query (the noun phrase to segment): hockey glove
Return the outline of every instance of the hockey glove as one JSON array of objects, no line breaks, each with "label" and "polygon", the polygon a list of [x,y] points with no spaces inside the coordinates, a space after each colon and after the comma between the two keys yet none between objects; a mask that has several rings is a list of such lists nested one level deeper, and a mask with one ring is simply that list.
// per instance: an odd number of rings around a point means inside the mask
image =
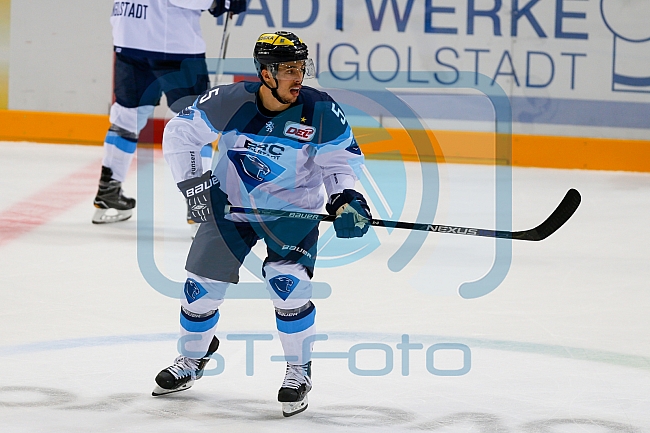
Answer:
[{"label": "hockey glove", "polygon": [[210,170],[209,170],[200,177],[189,179],[178,183],[177,185],[186,199],[188,208],[188,216],[196,223],[201,223],[224,218],[225,210],[225,206],[230,204],[227,199],[227,194],[222,191],[220,187],[220,183]]},{"label": "hockey glove", "polygon": [[348,189],[344,189],[342,193],[334,194],[330,197],[330,202],[326,205],[326,209],[329,214],[338,216],[333,222],[337,237],[344,238],[362,237],[368,231],[371,217],[370,211],[366,201],[362,194],[354,190]]},{"label": "hockey glove", "polygon": [[247,1],[245,0],[214,0],[212,4],[208,10],[213,16],[218,17],[227,11],[234,14],[238,14],[246,11]]}]

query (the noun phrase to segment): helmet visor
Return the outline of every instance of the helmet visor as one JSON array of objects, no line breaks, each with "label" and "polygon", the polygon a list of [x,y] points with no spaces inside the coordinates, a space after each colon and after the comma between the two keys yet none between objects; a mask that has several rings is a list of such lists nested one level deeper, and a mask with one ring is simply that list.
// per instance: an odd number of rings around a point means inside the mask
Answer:
[{"label": "helmet visor", "polygon": [[315,78],[315,67],[312,59],[309,59],[287,62],[268,64],[267,68],[276,79],[281,80],[301,80],[307,78]]}]

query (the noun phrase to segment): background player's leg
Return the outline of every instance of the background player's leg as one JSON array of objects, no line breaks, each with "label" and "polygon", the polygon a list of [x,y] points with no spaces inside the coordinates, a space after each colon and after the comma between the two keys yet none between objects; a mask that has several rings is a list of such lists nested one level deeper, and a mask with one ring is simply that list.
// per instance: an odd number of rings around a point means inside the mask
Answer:
[{"label": "background player's leg", "polygon": [[111,108],[111,113],[110,117],[111,125],[107,133],[104,144],[104,152],[101,175],[97,194],[94,200],[94,205],[97,209],[93,218],[92,222],[98,224],[116,222],[126,220],[132,216],[132,211],[136,203],[135,199],[123,196],[122,183],[125,179],[136,149],[139,132],[145,125],[148,118],[153,112],[154,106],[149,106],[134,108],[126,108],[115,102]]},{"label": "background player's leg", "polygon": [[149,105],[130,108],[125,107],[116,102],[111,106],[110,115],[110,119],[111,125],[107,133],[104,144],[104,151],[103,166],[110,168],[113,172],[114,179],[124,183],[127,173],[132,161],[137,145],[139,134],[146,125],[149,118],[153,115],[154,109],[154,105]]},{"label": "background player's leg", "polygon": [[110,109],[110,126],[104,142],[104,154],[98,192],[93,203],[97,209],[93,218],[93,223],[111,223],[125,220],[131,217],[132,211],[136,204],[135,200],[124,196],[121,187],[131,164],[137,145],[139,134],[146,124],[160,98],[160,91],[145,59],[133,58],[116,53],[114,71],[114,92],[115,100]]}]

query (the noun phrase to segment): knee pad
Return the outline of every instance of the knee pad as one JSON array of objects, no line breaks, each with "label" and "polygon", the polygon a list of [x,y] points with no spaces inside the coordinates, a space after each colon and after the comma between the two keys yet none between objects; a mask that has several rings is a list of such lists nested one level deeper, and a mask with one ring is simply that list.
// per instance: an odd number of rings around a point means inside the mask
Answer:
[{"label": "knee pad", "polygon": [[180,320],[181,330],[180,350],[182,354],[194,358],[203,356],[209,350],[209,346],[213,339],[220,316],[219,307],[223,302],[226,289],[229,283],[212,280],[189,273],[184,287],[181,302]]},{"label": "knee pad", "polygon": [[211,311],[216,311],[224,301],[226,290],[230,283],[210,279],[193,274],[188,272],[188,277],[185,283],[181,300],[181,307],[188,312],[195,314],[204,314]]},{"label": "knee pad", "polygon": [[267,287],[274,305],[276,309],[287,310],[292,310],[303,306],[310,301],[312,294],[312,287],[311,280],[307,271],[303,265],[297,263],[284,261],[286,262],[269,262],[264,267],[264,274]]},{"label": "knee pad", "polygon": [[154,106],[150,105],[130,108],[125,107],[116,102],[112,104],[110,111],[110,123],[135,135],[136,139],[139,134],[146,125],[149,118],[153,116]]}]

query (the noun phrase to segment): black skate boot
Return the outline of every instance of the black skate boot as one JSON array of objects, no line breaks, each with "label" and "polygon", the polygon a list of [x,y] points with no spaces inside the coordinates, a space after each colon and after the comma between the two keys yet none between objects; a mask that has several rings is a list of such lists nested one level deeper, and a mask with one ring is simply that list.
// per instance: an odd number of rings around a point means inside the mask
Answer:
[{"label": "black skate boot", "polygon": [[308,405],[307,393],[312,389],[311,372],[311,360],[305,364],[301,365],[294,365],[287,363],[287,368],[283,383],[278,393],[278,401],[282,403],[283,416],[288,417],[300,413],[307,409]]},{"label": "black skate boot", "polygon": [[152,392],[152,396],[157,396],[182,391],[190,388],[196,380],[200,379],[203,375],[204,369],[210,359],[211,355],[217,351],[219,344],[219,340],[214,336],[207,352],[203,358],[197,359],[180,356],[176,358],[173,365],[164,369],[158,373],[155,379],[157,386]]},{"label": "black skate boot", "polygon": [[102,224],[123,221],[129,219],[132,215],[132,210],[136,206],[136,199],[125,197],[122,193],[121,182],[112,179],[113,172],[110,168],[103,166],[97,194],[94,200],[94,205],[97,209],[91,221],[95,224]]}]

